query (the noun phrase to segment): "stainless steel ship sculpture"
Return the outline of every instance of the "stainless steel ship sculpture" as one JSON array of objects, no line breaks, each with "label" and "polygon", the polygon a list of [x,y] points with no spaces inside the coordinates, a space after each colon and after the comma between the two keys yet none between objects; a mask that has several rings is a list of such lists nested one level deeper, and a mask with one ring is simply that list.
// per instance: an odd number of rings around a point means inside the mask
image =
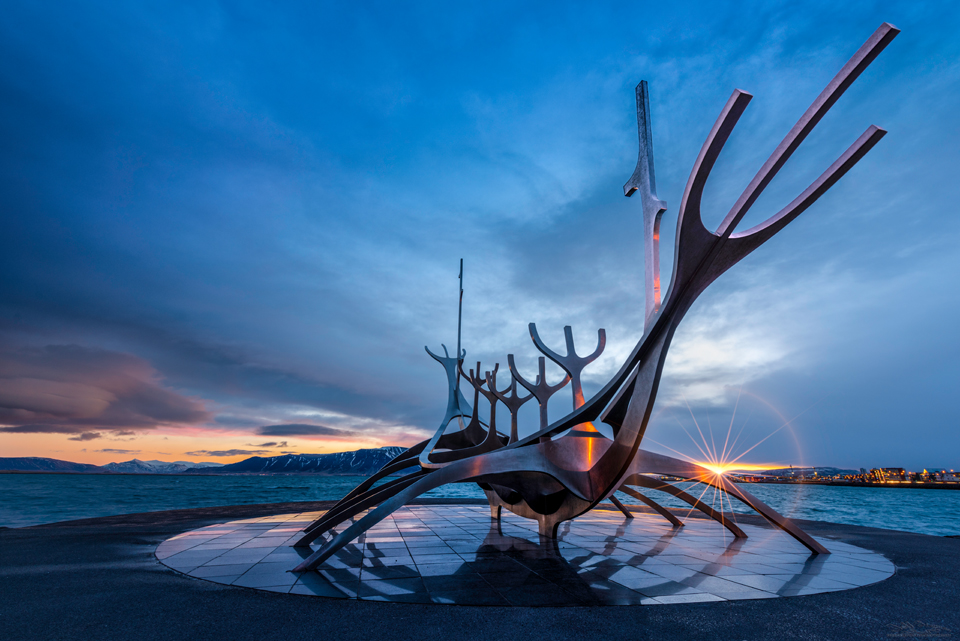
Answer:
[{"label": "stainless steel ship sculpture", "polygon": [[[504,510],[538,521],[540,534],[548,540],[556,538],[558,525],[610,500],[629,518],[630,513],[613,495],[620,490],[651,507],[678,528],[683,522],[634,487],[666,491],[720,522],[737,537],[746,537],[730,517],[660,478],[666,476],[704,483],[749,506],[816,554],[830,552],[793,523],[721,475],[695,464],[639,448],[652,412],[667,352],[677,327],[697,298],[711,283],[777,233],[823,195],[881,139],[886,131],[872,125],[815,181],[784,208],[759,225],[740,233],[734,230],[763,191],[833,104],[900,31],[885,22],[841,69],[772,153],[715,231],[706,230],[701,220],[700,201],[711,170],[752,95],[735,89],[709,133],[690,174],[678,212],[673,269],[669,288],[661,300],[658,245],[660,220],[667,207],[657,196],[647,82],[636,87],[640,153],[635,171],[624,187],[625,196],[638,195],[642,204],[646,273],[646,311],[643,335],[616,375],[590,400],[583,399],[580,372],[604,350],[605,334],[601,328],[597,350],[583,358],[575,352],[571,328],[565,328],[567,354],[563,357],[546,347],[532,323],[529,330],[536,347],[546,356],[539,359],[539,374],[533,383],[519,375],[512,355],[508,356],[510,384],[500,391],[497,380],[499,365],[481,375],[481,365],[463,372],[463,355],[458,343],[456,356],[429,354],[446,368],[450,398],[446,413],[434,436],[404,452],[366,480],[306,529],[296,545],[306,549],[319,538],[323,543],[295,568],[296,573],[313,569],[397,509],[426,492],[447,483],[478,482],[489,499],[493,519]],[[568,382],[572,382],[573,411],[550,425],[547,420],[547,400]],[[535,397],[540,406],[540,429],[520,439],[516,419],[521,405]],[[496,409],[501,401],[511,413],[510,433],[497,432]],[[567,376],[553,386],[546,381],[545,357],[559,365]],[[473,409],[459,390],[461,374],[474,388]],[[486,398],[491,410],[486,422],[479,416],[479,396]],[[613,439],[606,437],[593,426],[598,420],[611,428]],[[410,467],[415,471],[374,486],[378,482]],[[530,393],[518,395],[518,385]],[[459,429],[447,432],[455,420]]]}]

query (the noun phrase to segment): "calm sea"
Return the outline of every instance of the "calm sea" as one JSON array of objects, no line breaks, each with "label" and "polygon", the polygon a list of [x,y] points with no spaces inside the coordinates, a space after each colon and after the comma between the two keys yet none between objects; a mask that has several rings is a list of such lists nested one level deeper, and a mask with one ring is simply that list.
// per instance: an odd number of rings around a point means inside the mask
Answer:
[{"label": "calm sea", "polygon": [[[141,512],[227,505],[339,499],[361,481],[362,477],[283,476],[215,476],[0,474],[0,526],[19,527],[69,520]],[[937,535],[960,535],[960,491],[751,484],[746,489],[780,512],[791,517],[877,527]],[[432,497],[482,498],[483,494],[474,483],[444,486],[423,496]],[[662,493],[653,493],[658,502],[671,507],[687,507],[682,503]],[[743,505],[723,503],[725,511],[750,512]],[[701,499],[720,508],[719,501],[709,489]],[[621,496],[623,503],[636,503],[628,497]]]}]

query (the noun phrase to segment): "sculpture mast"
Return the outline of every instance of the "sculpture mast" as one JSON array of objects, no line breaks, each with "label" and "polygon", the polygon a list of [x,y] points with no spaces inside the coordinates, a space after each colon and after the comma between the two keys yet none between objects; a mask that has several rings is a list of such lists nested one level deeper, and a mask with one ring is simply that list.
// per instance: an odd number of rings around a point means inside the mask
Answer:
[{"label": "sculpture mast", "polygon": [[[456,352],[458,364],[456,376],[455,391],[458,396],[459,394],[460,370],[462,362],[461,345],[462,311],[463,289],[463,258],[460,259],[459,282],[458,324],[457,339],[457,348]],[[477,375],[479,376],[479,371]]]},{"label": "sculpture mast", "polygon": [[668,205],[657,197],[655,180],[648,86],[646,81],[641,81],[636,88],[637,115],[639,139],[639,152],[637,165],[633,174],[624,186],[624,195],[629,197],[640,190],[643,218],[645,269],[645,331],[649,326],[652,318],[659,310],[661,302],[661,291],[659,257],[660,220]]}]

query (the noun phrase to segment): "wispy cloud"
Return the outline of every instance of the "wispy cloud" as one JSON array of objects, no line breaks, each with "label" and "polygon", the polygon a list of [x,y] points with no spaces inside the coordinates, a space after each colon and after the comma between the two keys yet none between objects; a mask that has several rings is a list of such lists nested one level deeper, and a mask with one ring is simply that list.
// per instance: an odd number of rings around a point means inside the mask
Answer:
[{"label": "wispy cloud", "polygon": [[234,449],[228,450],[202,450],[186,452],[187,456],[198,457],[224,457],[247,456],[253,456],[272,453],[268,450],[256,450]]},{"label": "wispy cloud", "polygon": [[[256,433],[265,436],[349,436],[353,434],[352,432],[320,425],[304,424],[295,424],[290,424],[268,425],[257,428]],[[279,446],[284,447],[286,442]]]},{"label": "wispy cloud", "polygon": [[69,437],[68,440],[75,441],[87,441],[94,440],[102,438],[102,434],[98,432],[85,432],[73,437]]}]

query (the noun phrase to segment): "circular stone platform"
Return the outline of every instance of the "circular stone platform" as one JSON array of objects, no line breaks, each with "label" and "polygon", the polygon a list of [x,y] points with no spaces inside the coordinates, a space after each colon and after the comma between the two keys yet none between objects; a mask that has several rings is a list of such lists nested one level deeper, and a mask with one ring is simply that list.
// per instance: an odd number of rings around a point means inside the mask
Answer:
[{"label": "circular stone platform", "polygon": [[889,578],[896,567],[882,555],[835,540],[820,539],[833,554],[814,556],[780,530],[740,524],[748,539],[736,539],[711,519],[687,518],[684,528],[673,528],[659,516],[641,513],[627,520],[619,512],[596,510],[561,526],[558,542],[541,542],[534,522],[505,512],[501,522],[492,521],[485,506],[412,506],[400,509],[322,565],[317,572],[295,574],[288,571],[311,552],[291,547],[302,529],[323,512],[292,514],[233,521],[193,530],[164,541],[155,552],[162,564],[192,577],[223,584],[291,594],[384,601],[476,605],[647,605],[787,597],[853,589]]}]

